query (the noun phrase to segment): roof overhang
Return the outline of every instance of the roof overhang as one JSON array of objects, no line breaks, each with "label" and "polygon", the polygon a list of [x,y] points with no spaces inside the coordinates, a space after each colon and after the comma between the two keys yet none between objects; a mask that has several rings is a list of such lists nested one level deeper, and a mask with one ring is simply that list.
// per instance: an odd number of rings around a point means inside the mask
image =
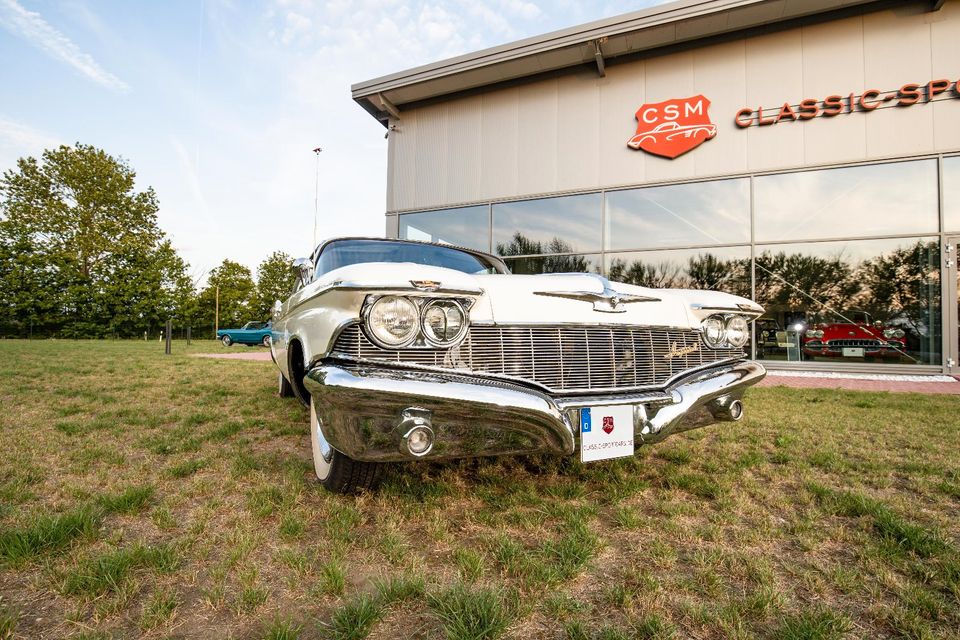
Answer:
[{"label": "roof overhang", "polygon": [[681,0],[494,47],[354,84],[351,89],[353,99],[385,125],[390,117],[398,118],[404,106],[493,85],[587,64],[595,65],[600,76],[604,73],[605,61],[740,32],[819,16],[827,20],[830,14],[872,10],[891,5],[889,0]]}]

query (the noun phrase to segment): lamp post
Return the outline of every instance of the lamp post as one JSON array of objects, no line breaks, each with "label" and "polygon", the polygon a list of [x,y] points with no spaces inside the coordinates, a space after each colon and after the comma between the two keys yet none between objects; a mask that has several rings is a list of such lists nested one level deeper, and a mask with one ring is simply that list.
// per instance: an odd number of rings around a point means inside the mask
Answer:
[{"label": "lamp post", "polygon": [[311,251],[316,248],[317,244],[318,212],[318,198],[319,176],[319,159],[322,148],[318,146],[312,150],[316,157],[315,182],[315,202],[313,240],[313,244],[311,248]]},{"label": "lamp post", "polygon": [[214,339],[217,339],[218,330],[219,326],[219,285],[216,285],[215,304],[215,328]]}]

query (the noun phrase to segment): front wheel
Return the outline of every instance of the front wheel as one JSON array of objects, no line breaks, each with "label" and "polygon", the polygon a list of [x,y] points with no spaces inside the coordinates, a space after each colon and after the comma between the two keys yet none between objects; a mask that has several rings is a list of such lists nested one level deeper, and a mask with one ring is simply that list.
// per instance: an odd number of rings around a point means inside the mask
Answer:
[{"label": "front wheel", "polygon": [[222,344],[226,347],[229,347],[234,343],[228,335],[224,335],[221,339]]},{"label": "front wheel", "polygon": [[317,415],[312,399],[310,403],[310,426],[314,465],[317,478],[326,489],[336,493],[348,494],[375,487],[379,478],[381,464],[353,460],[335,449],[327,442],[322,432],[322,425]]}]

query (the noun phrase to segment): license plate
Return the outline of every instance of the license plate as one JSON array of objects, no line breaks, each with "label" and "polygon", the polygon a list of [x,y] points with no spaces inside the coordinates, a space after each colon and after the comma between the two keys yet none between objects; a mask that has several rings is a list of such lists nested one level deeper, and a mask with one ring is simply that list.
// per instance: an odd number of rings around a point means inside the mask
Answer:
[{"label": "license plate", "polygon": [[586,462],[631,456],[634,454],[633,405],[602,405],[580,409],[581,461]]},{"label": "license plate", "polygon": [[864,347],[856,348],[846,347],[842,349],[842,353],[843,357],[864,357]]}]

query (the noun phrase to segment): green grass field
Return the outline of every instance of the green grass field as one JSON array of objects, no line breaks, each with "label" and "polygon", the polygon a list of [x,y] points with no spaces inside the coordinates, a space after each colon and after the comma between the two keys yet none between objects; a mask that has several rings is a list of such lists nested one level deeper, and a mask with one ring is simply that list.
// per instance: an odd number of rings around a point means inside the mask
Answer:
[{"label": "green grass field", "polygon": [[218,344],[174,344],[174,356],[165,356],[157,342],[0,341],[0,638],[30,638],[435,638],[807,638],[960,637],[960,398],[782,388],[752,390],[743,422],[709,427],[642,450],[633,459],[585,465],[571,459],[495,459],[395,467],[378,493],[349,498],[325,493],[313,480],[305,410],[275,395],[276,371],[271,363],[194,358],[188,352],[223,350]]}]

